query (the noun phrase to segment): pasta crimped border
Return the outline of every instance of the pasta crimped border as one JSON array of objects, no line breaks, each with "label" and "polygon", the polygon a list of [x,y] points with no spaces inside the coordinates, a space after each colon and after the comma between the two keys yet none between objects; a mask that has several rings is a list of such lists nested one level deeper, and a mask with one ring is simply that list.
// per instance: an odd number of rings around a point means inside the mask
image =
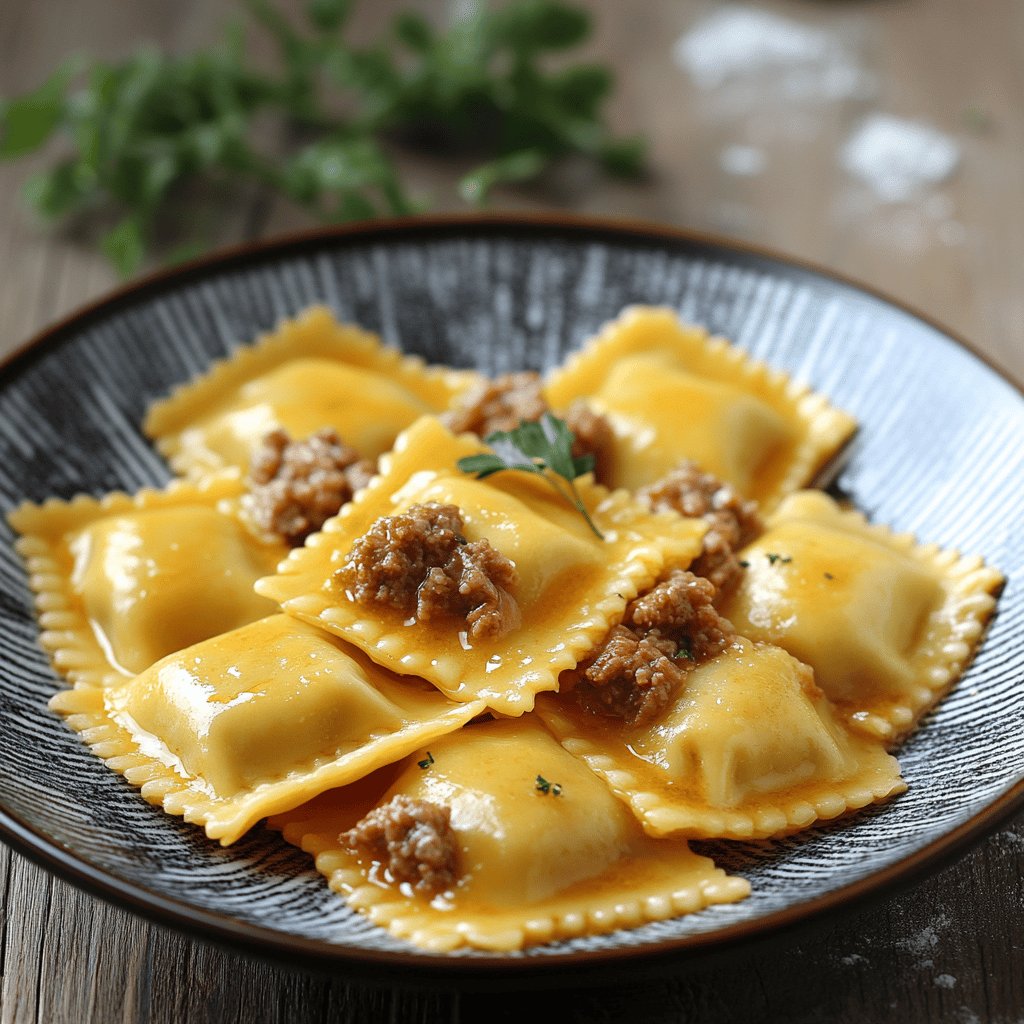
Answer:
[{"label": "pasta crimped border", "polygon": [[897,533],[886,525],[871,523],[860,510],[842,508],[825,495],[809,492],[827,513],[827,518],[820,519],[808,514],[786,516],[784,507],[777,510],[773,520],[778,523],[803,521],[827,524],[834,521],[850,534],[863,536],[910,557],[935,573],[944,595],[943,601],[932,612],[918,650],[911,662],[917,671],[919,681],[905,702],[894,704],[881,713],[867,712],[849,719],[850,725],[895,746],[913,731],[920,719],[952,689],[969,666],[979,647],[1005,581],[1003,575],[977,555],[962,555],[956,548],[943,548],[936,543],[920,544],[912,532]]},{"label": "pasta crimped border", "polygon": [[290,358],[317,356],[331,358],[366,369],[374,369],[397,380],[439,411],[448,408],[452,401],[480,378],[477,372],[427,364],[422,358],[385,345],[377,335],[353,324],[340,323],[327,306],[313,305],[294,318],[283,318],[273,331],[260,335],[253,344],[238,347],[231,355],[212,363],[206,372],[172,389],[168,396],[150,406],[142,427],[177,473],[198,477],[211,470],[191,461],[181,446],[181,433],[192,423],[221,404],[220,400],[250,381],[284,364]]},{"label": "pasta crimped border", "polygon": [[[558,387],[574,374],[592,374],[604,356],[604,350],[615,344],[617,337],[639,319],[662,317],[676,344],[691,346],[695,356],[710,363],[710,375],[704,366],[694,373],[709,375],[718,382],[729,383],[755,392],[761,389],[774,395],[780,403],[786,405],[805,430],[791,457],[789,466],[772,492],[759,500],[762,508],[768,512],[787,494],[813,483],[824,483],[839,467],[842,454],[856,434],[857,422],[852,416],[832,405],[824,395],[797,381],[788,374],[750,356],[740,347],[721,336],[711,336],[705,328],[685,323],[671,307],[633,305],[627,307],[614,319],[607,322],[579,349],[548,375],[544,390]],[[571,398],[587,398],[584,393]]]},{"label": "pasta crimped border", "polygon": [[[851,732],[847,737],[859,750],[858,765],[859,777],[830,784],[828,791],[815,797],[770,801],[764,806],[748,810],[711,808],[698,810],[694,807],[672,804],[646,782],[643,770],[630,769],[595,741],[581,734],[573,720],[552,699],[538,708],[538,714],[566,750],[581,760],[605,782],[616,796],[629,806],[646,831],[655,837],[680,836],[690,839],[718,839],[741,840],[777,838],[803,830],[820,821],[830,820],[907,791],[896,760],[877,743]],[[867,781],[863,778],[865,771],[873,777]]]},{"label": "pasta crimped border", "polygon": [[213,509],[221,500],[237,498],[245,491],[239,472],[228,470],[198,481],[172,480],[165,489],[145,488],[133,494],[117,491],[98,498],[88,495],[77,495],[68,501],[52,498],[41,504],[23,503],[8,514],[8,522],[20,535],[14,546],[25,562],[40,628],[39,643],[48,654],[55,670],[73,684],[107,686],[123,681],[127,676],[111,664],[71,586],[71,560],[63,539],[68,531],[85,527],[103,518],[159,508],[171,508],[199,498]]},{"label": "pasta crimped border", "polygon": [[[557,652],[544,652],[543,663],[547,683],[514,695],[484,687],[471,696],[483,698],[494,711],[515,716],[532,710],[535,693],[556,689],[560,672],[574,667],[621,617],[628,602],[667,568],[687,565],[699,552],[706,525],[702,520],[686,520],[671,512],[652,512],[640,506],[626,490],[611,491],[586,478],[576,483],[582,500],[600,498],[590,514],[606,528],[635,529],[639,521],[646,525],[637,539],[630,541],[629,561],[604,583],[605,595],[591,605],[589,617],[567,627],[560,637]],[[332,547],[335,535],[349,532],[350,520],[365,516],[364,507],[375,499],[375,492],[392,485],[388,482],[395,460],[433,423],[465,448],[465,455],[486,449],[474,434],[451,435],[435,418],[423,417],[399,436],[392,451],[383,455],[378,476],[317,533],[308,538],[304,547],[290,552],[274,575],[257,581],[256,592],[279,602],[283,610],[360,646],[371,658],[399,673],[422,676],[454,699],[464,699],[458,694],[465,686],[464,665],[457,659],[409,646],[407,635],[372,616],[338,619],[338,603],[325,594],[322,580],[308,592],[288,597],[288,579],[311,573],[321,560],[320,549]],[[680,522],[694,524],[692,537],[680,529]],[[524,486],[541,486],[533,477],[523,477]]]},{"label": "pasta crimped border", "polygon": [[[284,839],[314,856],[316,868],[327,879],[329,887],[344,898],[350,906],[393,935],[430,952],[447,952],[463,946],[508,953],[528,946],[588,935],[599,935],[705,909],[716,904],[735,902],[750,895],[750,883],[717,867],[710,859],[694,853],[683,843],[663,842],[682,861],[687,854],[695,867],[706,861],[710,876],[688,885],[656,885],[659,866],[668,874],[664,859],[636,857],[637,874],[630,877],[628,894],[621,888],[593,897],[559,896],[530,908],[491,915],[482,913],[459,915],[459,911],[429,913],[393,891],[369,883],[354,857],[338,847],[336,835],[304,831],[302,821],[284,825]],[[661,847],[662,841],[646,840]]]},{"label": "pasta crimped border", "polygon": [[[143,745],[109,708],[113,689],[79,685],[56,693],[48,704],[107,766],[139,790],[144,800],[187,822],[202,826],[209,838],[229,846],[265,816],[288,811],[327,790],[347,785],[383,765],[400,759],[436,737],[460,728],[485,710],[482,701],[452,706],[435,718],[374,738],[348,754],[311,768],[300,784],[293,778],[264,782],[251,789],[243,798],[218,799],[205,789],[202,779],[189,774],[178,758],[155,736],[144,732],[146,750],[160,750],[164,759],[143,751]],[[131,686],[131,680],[121,682],[121,687]]]}]

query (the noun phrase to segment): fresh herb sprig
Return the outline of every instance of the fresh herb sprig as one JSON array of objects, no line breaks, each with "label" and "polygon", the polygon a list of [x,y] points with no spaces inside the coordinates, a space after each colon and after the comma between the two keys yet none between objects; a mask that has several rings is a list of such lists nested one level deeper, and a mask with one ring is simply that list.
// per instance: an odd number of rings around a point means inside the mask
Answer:
[{"label": "fresh herb sprig", "polygon": [[135,271],[151,249],[158,222],[190,223],[177,209],[186,187],[199,180],[281,194],[326,222],[416,211],[420,206],[407,195],[389,151],[397,143],[474,156],[480,161],[462,180],[459,191],[466,200],[482,203],[496,184],[534,179],[561,157],[583,153],[616,174],[632,175],[643,169],[643,144],[611,136],[600,111],[613,83],[606,67],[581,63],[550,71],[543,66],[548,55],[578,46],[591,32],[588,13],[561,0],[517,0],[493,11],[481,6],[440,32],[412,10],[398,15],[380,40],[368,46],[352,44],[345,35],[355,0],[307,0],[302,17],[292,20],[271,0],[242,0],[252,22],[275,40],[279,64],[268,72],[251,63],[245,28],[235,24],[222,43],[184,56],[169,56],[147,48],[118,62],[67,61],[36,90],[0,103],[0,160],[31,154],[59,134],[70,144],[64,157],[27,183],[28,202],[46,219],[59,220],[97,211],[115,220],[99,244],[123,275]]},{"label": "fresh herb sprig", "polygon": [[495,432],[484,438],[493,451],[462,458],[456,464],[461,471],[475,474],[477,479],[483,479],[495,473],[505,471],[520,471],[540,475],[564,498],[578,510],[595,536],[602,540],[604,536],[593,521],[575,486],[575,478],[593,470],[595,461],[594,455],[572,456],[574,435],[565,422],[546,412],[539,421],[523,422],[515,430]]}]

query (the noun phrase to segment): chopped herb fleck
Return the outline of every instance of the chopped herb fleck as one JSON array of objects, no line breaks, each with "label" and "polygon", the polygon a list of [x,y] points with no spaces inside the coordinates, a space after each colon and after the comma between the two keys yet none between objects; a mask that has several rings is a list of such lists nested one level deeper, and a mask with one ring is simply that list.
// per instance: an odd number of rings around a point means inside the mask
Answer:
[{"label": "chopped herb fleck", "polygon": [[685,637],[679,641],[678,648],[673,656],[673,660],[685,659],[688,660],[694,660],[691,641],[689,637]]},{"label": "chopped herb fleck", "polygon": [[541,774],[536,775],[536,790],[545,795],[552,794],[550,795],[557,796],[561,795],[562,789],[561,784],[557,783],[552,783],[545,779]]},{"label": "chopped herb fleck", "polygon": [[787,564],[793,561],[791,556],[784,556],[778,553],[770,552],[765,554],[771,565],[775,565],[776,563]]},{"label": "chopped herb fleck", "polygon": [[739,560],[738,565],[743,569],[749,568],[750,564],[748,560]]},{"label": "chopped herb fleck", "polygon": [[827,572],[824,572],[824,577],[829,580],[833,580],[835,579],[834,575],[829,572],[825,571]]},{"label": "chopped herb fleck", "polygon": [[430,751],[427,751],[427,757],[417,762],[420,769],[425,770],[435,763],[435,760]]}]

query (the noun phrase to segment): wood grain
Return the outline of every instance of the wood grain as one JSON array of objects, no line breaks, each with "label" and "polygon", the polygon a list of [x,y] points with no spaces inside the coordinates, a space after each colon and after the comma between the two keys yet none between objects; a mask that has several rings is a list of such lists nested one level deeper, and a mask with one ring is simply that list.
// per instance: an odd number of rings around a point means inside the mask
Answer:
[{"label": "wood grain", "polygon": [[[831,32],[875,83],[869,95],[784,103],[768,89],[744,99],[740,82],[714,92],[698,89],[672,58],[672,42],[717,7],[711,0],[590,0],[598,25],[589,55],[613,62],[621,83],[610,110],[618,128],[651,138],[652,177],[640,185],[610,182],[577,165],[553,175],[543,188],[501,195],[502,205],[526,208],[556,205],[584,211],[642,217],[728,234],[836,268],[911,303],[965,336],[990,359],[1024,378],[1024,124],[1019,115],[1024,73],[1024,15],[1017,0],[986,0],[983,10],[959,0],[893,0],[889,3],[773,2],[759,7]],[[936,877],[871,909],[820,923],[817,929],[711,963],[667,965],[662,978],[608,988],[491,994],[374,990],[334,977],[270,965],[169,932],[83,894],[0,847],[0,1022],[26,1022],[445,1021],[548,1019],[556,1012],[567,1021],[922,1021],[1017,1023],[1024,1019],[1024,816]],[[34,86],[51,66],[73,50],[113,57],[144,41],[174,50],[197,45],[235,10],[229,0],[82,1],[71,4],[5,0],[0,9],[0,96]],[[24,210],[17,191],[35,164],[0,165],[0,357],[45,324],[116,284],[113,273],[83,239],[42,230]],[[962,154],[955,174],[913,205],[883,205],[839,166],[838,151],[863,116],[878,110],[930,123],[954,137]],[[304,219],[281,201],[247,193],[222,202],[215,239],[224,244],[303,225]],[[416,188],[442,209],[453,207],[453,169],[435,158],[401,155]],[[747,177],[722,171],[722,153],[733,144],[751,147],[763,156],[763,170]],[[369,35],[401,4],[391,1],[361,5],[359,30]],[[455,4],[423,0],[415,6],[442,20]],[[968,108],[984,112],[990,126],[979,132],[963,119]]]}]

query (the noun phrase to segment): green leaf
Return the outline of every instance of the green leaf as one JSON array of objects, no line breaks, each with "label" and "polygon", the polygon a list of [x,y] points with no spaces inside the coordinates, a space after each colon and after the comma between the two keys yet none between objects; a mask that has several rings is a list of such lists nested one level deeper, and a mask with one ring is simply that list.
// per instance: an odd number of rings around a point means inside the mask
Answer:
[{"label": "green leaf", "polygon": [[494,473],[508,469],[506,464],[499,456],[488,453],[483,453],[462,458],[457,463],[457,468],[462,472],[475,474],[478,479],[482,479]]},{"label": "green leaf", "polygon": [[624,177],[636,177],[642,174],[645,169],[647,145],[645,140],[639,137],[604,141],[599,148],[598,157],[603,167],[609,172]]},{"label": "green leaf", "polygon": [[27,202],[41,217],[53,219],[66,215],[87,204],[95,183],[92,175],[85,170],[77,160],[71,159],[59,164],[51,170],[33,175],[25,184],[24,195]]},{"label": "green leaf", "polygon": [[314,27],[323,32],[336,32],[349,17],[353,5],[352,0],[309,0],[306,7],[307,17]]},{"label": "green leaf", "polygon": [[538,425],[544,437],[547,448],[546,460],[549,467],[561,476],[570,481],[574,480],[577,474],[572,454],[574,436],[564,421],[545,412]]},{"label": "green leaf", "polygon": [[58,127],[65,115],[66,109],[65,93],[77,63],[67,62],[34,91],[0,104],[0,158],[13,158],[32,152],[44,144]]},{"label": "green leaf", "polygon": [[573,458],[573,464],[574,476],[577,477],[593,471],[596,464],[596,457],[592,454],[587,454]]},{"label": "green leaf", "polygon": [[124,218],[109,232],[101,239],[100,246],[101,250],[113,264],[122,277],[129,277],[143,262],[146,245],[145,231],[139,218],[133,214]]},{"label": "green leaf", "polygon": [[458,188],[465,201],[475,204],[481,204],[486,201],[491,190],[498,184],[524,181],[536,177],[544,168],[549,160],[539,149],[526,149],[479,166],[461,179]]},{"label": "green leaf", "polygon": [[[574,484],[578,471],[578,463],[572,457],[573,434],[564,422],[546,412],[539,421],[524,421],[512,431],[497,431],[488,435],[485,440],[493,452],[461,459],[457,464],[461,471],[476,473],[479,479],[501,471],[523,471],[541,475],[557,492],[580,512],[591,531],[600,539],[604,539],[585,506]],[[559,483],[559,478],[565,481],[566,486]]]},{"label": "green leaf", "polygon": [[410,49],[420,54],[429,53],[434,43],[434,36],[430,25],[424,18],[414,11],[404,11],[397,15],[393,24],[393,30],[397,39],[403,43]]},{"label": "green leaf", "polygon": [[590,32],[590,17],[584,9],[551,0],[521,0],[493,15],[495,32],[504,43],[520,54],[530,54],[543,50],[560,50],[569,48],[582,42]]},{"label": "green leaf", "polygon": [[603,65],[585,64],[569,68],[554,76],[550,83],[550,88],[561,104],[576,116],[594,117],[600,104],[610,93],[614,80],[611,71]]}]

